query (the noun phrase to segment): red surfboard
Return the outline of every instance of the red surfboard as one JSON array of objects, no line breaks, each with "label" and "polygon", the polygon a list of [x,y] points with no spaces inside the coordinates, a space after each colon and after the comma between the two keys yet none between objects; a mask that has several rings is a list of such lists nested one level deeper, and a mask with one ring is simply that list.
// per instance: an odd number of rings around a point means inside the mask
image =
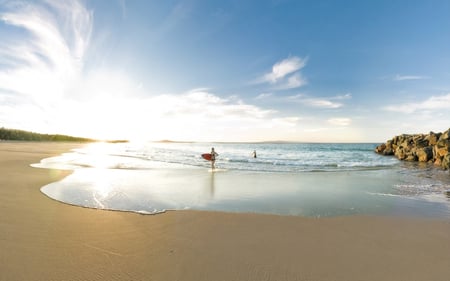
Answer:
[{"label": "red surfboard", "polygon": [[201,155],[203,159],[204,158],[206,160],[211,161],[212,159],[211,158],[211,154],[210,153],[206,153]]}]

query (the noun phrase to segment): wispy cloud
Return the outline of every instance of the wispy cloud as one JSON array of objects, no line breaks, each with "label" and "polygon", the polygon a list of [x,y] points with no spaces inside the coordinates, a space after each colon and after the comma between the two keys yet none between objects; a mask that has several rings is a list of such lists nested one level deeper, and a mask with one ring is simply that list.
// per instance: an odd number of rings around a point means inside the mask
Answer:
[{"label": "wispy cloud", "polygon": [[[233,97],[227,98],[221,97],[211,92],[200,89],[195,89],[182,94],[166,94],[140,98],[134,96],[110,98],[107,104],[101,99],[90,103],[88,107],[84,109],[83,116],[86,120],[85,130],[94,131],[100,135],[106,135],[111,138],[117,138],[121,135],[107,135],[113,133],[122,133],[127,132],[127,137],[143,139],[191,139],[207,141],[213,140],[232,141],[250,139],[269,139],[274,136],[272,128],[276,128],[279,133],[283,134],[283,130],[289,130],[297,124],[298,118],[294,117],[280,117],[275,110],[262,108],[242,101]],[[92,118],[98,114],[98,107],[102,107],[102,117]],[[148,130],[142,130],[142,120],[145,120]],[[67,107],[71,112],[80,105]],[[106,124],[115,124],[113,129],[104,126]],[[129,112],[125,115],[118,115],[117,112]],[[70,120],[71,123],[83,121],[78,118],[78,120]],[[133,111],[125,111],[126,107]]]},{"label": "wispy cloud", "polygon": [[352,97],[351,93],[345,93],[347,94],[339,95],[338,95],[334,97],[332,97],[332,99],[341,100],[351,99]]},{"label": "wispy cloud", "polygon": [[311,107],[329,109],[333,109],[340,108],[344,106],[344,104],[341,100],[351,99],[351,94],[338,95],[333,97],[324,98],[316,97],[309,97],[301,94],[293,96],[292,96],[288,98],[296,102],[301,103],[307,106]]},{"label": "wispy cloud", "polygon": [[[93,12],[88,10],[80,1],[68,1],[47,0],[40,2],[32,2],[25,5],[19,4],[10,5],[6,11],[0,14],[0,24],[22,30],[0,40],[0,122],[4,126],[47,133],[62,133],[97,138],[184,139],[207,140],[261,140],[273,138],[275,129],[279,138],[288,138],[300,119],[294,116],[284,116],[271,108],[263,108],[244,101],[236,96],[223,97],[213,93],[208,88],[198,88],[184,93],[149,95],[141,83],[137,83],[133,78],[119,70],[94,68],[84,72],[84,61],[89,48],[93,24]],[[269,79],[279,86],[278,82],[284,79],[292,86],[300,85],[300,77],[295,74],[305,63],[299,58],[289,58],[274,67],[273,77]],[[177,6],[173,15],[183,12],[183,7]]]},{"label": "wispy cloud", "polygon": [[264,76],[264,80],[270,82],[275,83],[281,79],[292,73],[301,69],[306,65],[306,59],[302,59],[294,56],[295,57],[290,57],[278,62],[272,67],[272,71]]},{"label": "wispy cloud", "polygon": [[282,118],[276,118],[272,119],[272,123],[276,124],[278,126],[284,126],[293,127],[297,126],[298,122],[302,120],[302,118],[298,117],[284,117]]},{"label": "wispy cloud", "polygon": [[399,81],[412,80],[419,80],[428,79],[430,78],[426,76],[412,75],[400,75],[398,74],[393,77],[394,82],[395,81]]},{"label": "wispy cloud", "polygon": [[247,104],[240,100],[237,100],[233,97],[229,99],[220,97],[204,90],[198,90],[192,91],[192,90],[187,93],[180,95],[166,95],[165,98],[171,98],[170,105],[165,110],[164,115],[173,115],[171,116],[182,115],[188,113],[192,115],[205,116],[209,118],[232,119],[240,120],[265,118],[276,112],[273,110],[265,110],[253,105]]},{"label": "wispy cloud", "polygon": [[274,86],[275,89],[280,90],[290,89],[297,88],[303,86],[307,84],[307,80],[301,75],[300,70],[305,67],[308,59],[294,56],[282,60],[274,64],[271,72],[265,74],[261,77],[256,80],[256,83],[268,83]]},{"label": "wispy cloud", "polygon": [[450,93],[440,96],[433,96],[421,102],[413,103],[409,103],[394,105],[387,106],[382,109],[395,112],[408,113],[414,113],[418,111],[437,110],[450,110]]},{"label": "wispy cloud", "polygon": [[4,68],[0,69],[0,88],[32,97],[39,101],[45,102],[58,96],[63,92],[67,83],[74,80],[79,74],[83,66],[83,60],[89,44],[92,28],[92,12],[87,10],[79,1],[54,1],[41,2],[24,4],[20,2],[10,2],[7,6],[8,10],[0,14],[0,19],[4,24],[25,30],[22,37],[10,37],[2,38],[0,45],[0,52],[8,63]]},{"label": "wispy cloud", "polygon": [[327,120],[328,123],[332,125],[339,126],[348,126],[350,125],[352,120],[349,118],[345,118],[339,117],[341,118],[331,118]]},{"label": "wispy cloud", "polygon": [[258,95],[258,97],[257,95],[255,99],[265,99],[273,96],[273,94],[271,93],[262,93]]},{"label": "wispy cloud", "polygon": [[[0,16],[0,24],[5,30],[6,35],[0,41],[0,54],[2,62],[0,66],[0,94],[5,102],[1,107],[0,121],[6,126],[47,132],[51,131],[58,132],[52,125],[66,119],[69,111],[64,105],[74,92],[71,88],[79,84],[83,69],[85,56],[89,47],[93,25],[93,12],[89,10],[79,1],[68,1],[46,0],[44,1],[3,1]],[[80,116],[83,108],[79,112],[74,116]],[[54,115],[57,111],[61,115]],[[59,128],[65,128],[64,124]],[[60,108],[66,109],[61,112]]]},{"label": "wispy cloud", "polygon": [[282,82],[275,86],[276,89],[281,90],[298,88],[307,84],[307,80],[299,73],[297,72],[286,78],[285,81]]},{"label": "wispy cloud", "polygon": [[342,107],[344,105],[342,103],[336,102],[330,100],[315,98],[308,98],[310,99],[306,99],[302,100],[302,103],[308,106],[322,108],[327,108],[331,109],[338,108]]}]

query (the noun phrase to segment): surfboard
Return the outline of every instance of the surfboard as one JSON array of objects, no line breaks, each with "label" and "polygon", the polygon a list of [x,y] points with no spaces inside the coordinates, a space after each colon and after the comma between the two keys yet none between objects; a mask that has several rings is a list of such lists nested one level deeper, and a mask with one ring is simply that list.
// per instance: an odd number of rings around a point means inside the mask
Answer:
[{"label": "surfboard", "polygon": [[211,156],[211,154],[210,153],[206,153],[201,155],[205,160],[212,161]]}]

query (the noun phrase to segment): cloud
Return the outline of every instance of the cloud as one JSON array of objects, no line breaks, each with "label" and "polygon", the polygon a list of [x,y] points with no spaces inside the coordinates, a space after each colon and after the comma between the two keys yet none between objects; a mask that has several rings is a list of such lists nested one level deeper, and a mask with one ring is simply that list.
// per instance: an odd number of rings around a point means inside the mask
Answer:
[{"label": "cloud", "polygon": [[[277,111],[270,109],[266,109],[244,102],[233,97],[227,98],[220,97],[208,91],[190,91],[182,94],[165,94],[141,98],[134,96],[110,98],[107,103],[102,99],[90,102],[87,108],[84,102],[77,105],[63,106],[69,108],[83,108],[84,122],[78,118],[68,122],[74,125],[79,122],[87,124],[85,129],[110,138],[118,138],[123,136],[115,135],[126,132],[128,138],[151,139],[155,140],[160,139],[191,140],[204,141],[235,141],[257,139],[270,139],[273,135],[274,129],[279,133],[284,135],[284,130],[290,130],[298,120],[294,117],[279,117]],[[98,110],[102,106],[102,115],[100,118]]]},{"label": "cloud", "polygon": [[295,127],[299,124],[297,123],[303,119],[299,117],[284,117],[282,118],[276,118],[272,119],[272,123],[276,125],[277,127],[280,126]]},{"label": "cloud", "polygon": [[334,102],[329,100],[316,98],[309,98],[311,99],[306,99],[302,100],[302,103],[308,106],[322,108],[327,108],[331,109],[338,108],[342,107],[344,105],[342,103]]},{"label": "cloud", "polygon": [[[0,54],[2,58],[0,69],[0,121],[3,126],[45,133],[58,133],[97,138],[181,139],[229,141],[244,140],[265,140],[273,138],[288,138],[297,125],[299,118],[294,116],[282,116],[275,110],[250,104],[235,96],[224,97],[213,93],[208,88],[199,88],[183,93],[149,95],[140,82],[135,81],[126,73],[114,69],[92,68],[88,72],[84,71],[85,58],[89,48],[93,26],[93,12],[89,10],[78,1],[48,1],[34,2],[24,5],[12,5],[0,15],[1,23],[19,32],[12,33],[0,40]],[[294,72],[304,66],[304,61],[298,58],[289,58],[274,66],[274,81],[286,79],[287,83],[293,86],[299,85],[301,78]],[[177,6],[175,13],[182,12],[182,6]]]},{"label": "cloud", "polygon": [[350,125],[352,120],[349,118],[331,118],[327,120],[328,123],[332,125],[341,126],[348,126]]},{"label": "cloud", "polygon": [[398,81],[413,80],[419,80],[428,79],[430,78],[426,76],[408,75],[399,75],[397,74],[393,79],[394,81]]},{"label": "cloud", "polygon": [[302,58],[294,56],[293,57],[289,57],[274,64],[271,72],[265,74],[261,77],[256,80],[256,84],[264,83],[268,83],[274,86],[275,89],[280,90],[290,89],[297,88],[303,86],[307,84],[307,80],[303,77],[299,71],[306,66],[307,58]]},{"label": "cloud", "polygon": [[409,114],[414,113],[419,111],[440,110],[450,110],[450,93],[440,96],[433,96],[421,102],[415,103],[410,103],[395,105],[387,106],[382,109],[394,112],[399,112]]},{"label": "cloud", "polygon": [[265,99],[273,96],[273,94],[271,93],[262,93],[258,95],[255,99]]},{"label": "cloud", "polygon": [[264,75],[264,80],[268,82],[275,83],[281,79],[282,79],[288,75],[301,69],[306,65],[306,59],[302,59],[294,56],[295,57],[290,57],[276,63],[272,68],[272,72],[268,73],[269,74]]},{"label": "cloud", "polygon": [[25,98],[21,98],[13,94],[0,94],[0,119],[4,126],[46,133],[59,133],[103,139],[141,139],[154,140],[163,139],[209,141],[235,141],[272,139],[275,135],[281,138],[287,138],[300,120],[296,117],[283,117],[275,110],[247,103],[234,96],[221,97],[204,88],[195,89],[179,94],[163,94],[148,96],[134,81],[123,74],[103,69],[96,73],[92,73],[70,91],[83,93],[82,97],[56,100],[47,105],[37,105]]},{"label": "cloud", "polygon": [[46,104],[50,101],[61,97],[69,83],[77,79],[83,69],[83,60],[90,41],[93,22],[93,13],[89,11],[78,1],[46,1],[41,4],[35,3],[8,5],[8,10],[0,14],[1,21],[5,24],[22,30],[21,37],[13,36],[2,38],[0,45],[0,53],[8,63],[0,71],[0,89],[9,91],[32,98],[36,103]]},{"label": "cloud", "polygon": [[315,133],[329,130],[330,129],[325,127],[321,127],[319,128],[312,128],[304,129],[303,131],[307,133]]},{"label": "cloud", "polygon": [[289,89],[298,88],[307,84],[307,82],[305,78],[299,73],[298,72],[294,74],[288,77],[288,78],[281,82],[276,85],[275,88],[279,90],[284,90]]},{"label": "cloud", "polygon": [[347,93],[348,94],[325,98],[318,98],[308,97],[304,95],[301,94],[289,97],[292,100],[310,107],[329,109],[334,109],[343,107],[345,105],[339,101],[349,99],[351,98],[351,94]]},{"label": "cloud", "polygon": [[[272,114],[277,112],[269,109],[265,110],[253,105],[247,104],[240,100],[236,100],[236,97],[227,98],[223,98],[208,92],[202,90],[198,91],[191,91],[187,92],[189,93],[178,95],[166,95],[162,96],[166,99],[164,102],[156,102],[156,104],[162,104],[167,105],[167,107],[163,106],[162,109],[164,115],[169,115],[173,117],[180,116],[187,117],[186,115],[200,119],[205,117],[209,119],[215,119],[215,122],[221,122],[225,120],[253,120],[266,118]],[[159,99],[156,97],[152,99]]]},{"label": "cloud", "polygon": [[333,99],[340,100],[351,99],[352,97],[351,93],[347,93],[343,95],[339,95],[337,96],[331,98]]}]

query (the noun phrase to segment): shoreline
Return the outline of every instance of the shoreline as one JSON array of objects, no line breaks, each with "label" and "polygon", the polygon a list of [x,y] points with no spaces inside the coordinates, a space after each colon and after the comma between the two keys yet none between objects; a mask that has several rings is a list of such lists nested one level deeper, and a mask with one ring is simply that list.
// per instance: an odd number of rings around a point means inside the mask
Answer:
[{"label": "shoreline", "polygon": [[228,213],[204,211],[171,211],[151,216],[128,212],[98,210],[69,205],[49,198],[39,190],[43,186],[68,175],[72,172],[34,168],[29,165],[45,158],[58,155],[84,144],[72,143],[50,143],[0,142],[0,212],[4,214],[0,218],[0,271],[4,280],[218,280],[448,280],[448,265],[450,261],[450,222],[445,220],[416,218],[363,216],[320,218],[241,213]]},{"label": "shoreline", "polygon": [[[221,147],[227,153],[218,165],[219,169],[212,173],[199,156],[202,147],[178,146],[174,148],[156,145],[147,147],[103,144],[93,144],[74,153],[68,153],[31,166],[58,169],[76,168],[72,174],[60,181],[49,184],[41,188],[42,192],[53,199],[70,204],[93,208],[128,211],[140,213],[159,213],[165,210],[191,210],[290,215],[310,217],[326,217],[356,215],[398,215],[418,217],[436,217],[449,218],[450,204],[443,192],[450,183],[450,178],[440,172],[414,168],[408,169],[406,164],[394,159],[386,162],[364,145],[349,147],[333,146],[328,154],[331,165],[321,163],[323,155],[310,160],[304,159],[305,152],[315,155],[328,148],[321,145],[317,147],[287,146],[282,148],[266,147],[260,148],[264,156],[258,161],[246,158],[244,154],[250,147]],[[298,151],[287,158],[275,156],[277,148],[285,152],[292,150]]]}]

